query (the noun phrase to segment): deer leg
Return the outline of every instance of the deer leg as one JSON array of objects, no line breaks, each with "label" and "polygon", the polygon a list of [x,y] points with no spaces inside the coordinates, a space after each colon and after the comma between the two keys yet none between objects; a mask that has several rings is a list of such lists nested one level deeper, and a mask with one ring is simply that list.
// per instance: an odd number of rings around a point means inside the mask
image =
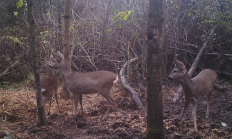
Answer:
[{"label": "deer leg", "polygon": [[57,89],[55,91],[55,97],[58,108],[59,109],[59,113],[61,113],[58,100]]},{"label": "deer leg", "polygon": [[183,109],[181,114],[179,118],[179,120],[181,120],[184,113],[185,113],[186,109],[188,106],[190,101],[185,100],[184,108]]},{"label": "deer leg", "polygon": [[[45,97],[44,102],[43,100],[44,104],[44,107],[49,100],[51,105],[51,99],[53,95],[53,93],[49,92]],[[49,107],[49,111],[48,116],[50,113],[50,105]]]},{"label": "deer leg", "polygon": [[194,125],[194,131],[198,132],[196,131],[198,131],[197,128],[196,116],[196,112],[198,103],[198,100],[194,100],[193,104],[193,108],[192,113]]},{"label": "deer leg", "polygon": [[211,98],[210,99],[212,92],[212,90],[207,96],[207,107],[206,118],[209,118],[209,112],[210,108]]},{"label": "deer leg", "polygon": [[51,101],[50,99],[49,107],[49,111],[47,115],[50,115],[50,109],[51,105]]},{"label": "deer leg", "polygon": [[79,97],[80,104],[82,113],[83,113],[82,100],[82,94],[80,94]]},{"label": "deer leg", "polygon": [[102,96],[106,98],[109,102],[111,105],[112,106],[108,106],[108,108],[103,118],[104,120],[107,119],[108,115],[110,111],[110,107],[114,106],[115,108],[115,104],[113,98],[109,95],[111,94],[103,93],[102,92]]},{"label": "deer leg", "polygon": [[74,109],[75,107],[75,116],[77,113],[78,101],[80,97],[80,94],[75,94],[74,96],[73,94],[75,104]]}]

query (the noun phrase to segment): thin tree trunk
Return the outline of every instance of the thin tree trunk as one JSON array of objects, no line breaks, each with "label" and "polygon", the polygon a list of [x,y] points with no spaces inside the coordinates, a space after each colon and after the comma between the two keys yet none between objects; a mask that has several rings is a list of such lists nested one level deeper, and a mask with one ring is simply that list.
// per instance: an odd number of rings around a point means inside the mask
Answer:
[{"label": "thin tree trunk", "polygon": [[[211,30],[211,31],[208,37],[201,48],[196,57],[189,71],[188,72],[188,73],[191,78],[199,62],[204,51],[207,46],[208,42],[213,34],[216,27],[215,25]],[[180,85],[173,99],[173,101],[175,101],[179,100],[183,93],[183,90],[181,86]]]},{"label": "thin tree trunk", "polygon": [[146,138],[149,139],[164,139],[163,119],[163,115],[162,94],[162,78],[163,56],[163,32],[162,28],[163,18],[163,13],[162,9],[163,1],[161,0],[149,0],[149,4],[148,21],[147,28],[148,50],[147,72],[147,127]]},{"label": "thin tree trunk", "polygon": [[61,11],[60,13],[61,7],[61,3],[62,2],[58,1],[58,11],[57,9],[58,13],[58,47],[61,52],[61,43],[62,45],[61,41],[62,43],[61,29],[62,29],[61,26]]},{"label": "thin tree trunk", "polygon": [[36,97],[38,112],[38,117],[40,125],[44,125],[47,124],[46,116],[45,114],[43,102],[42,97],[40,82],[40,78],[38,70],[39,68],[38,64],[37,51],[35,45],[35,23],[34,19],[33,14],[32,0],[27,0],[28,12],[29,31],[30,35],[30,39],[32,63],[34,75],[35,81],[35,85]]},{"label": "thin tree trunk", "polygon": [[[64,54],[63,52],[65,60],[68,64],[69,66],[71,65],[70,62],[70,56],[69,58],[70,50],[70,43],[69,45],[70,41],[69,42],[70,38],[69,35],[70,19],[70,7],[71,5],[70,0],[65,0],[65,14],[64,18],[65,22],[64,24],[65,28],[64,33]],[[63,83],[63,90],[62,95],[63,93],[63,98],[66,99],[70,98],[69,95],[69,91],[68,91],[64,82],[64,79],[62,79]]]}]

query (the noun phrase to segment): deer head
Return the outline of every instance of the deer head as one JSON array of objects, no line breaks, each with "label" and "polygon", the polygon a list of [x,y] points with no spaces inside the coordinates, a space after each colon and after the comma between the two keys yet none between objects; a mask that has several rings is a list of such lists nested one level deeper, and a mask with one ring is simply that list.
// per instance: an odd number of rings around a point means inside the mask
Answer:
[{"label": "deer head", "polygon": [[176,59],[174,59],[175,65],[171,73],[169,74],[168,78],[171,79],[178,80],[182,80],[184,76],[187,72],[187,71],[184,64]]},{"label": "deer head", "polygon": [[49,66],[52,68],[58,69],[59,68],[63,66],[63,65],[67,65],[65,63],[64,56],[59,52],[56,53],[58,54],[52,53],[52,54],[55,59],[54,59],[52,63],[51,62]]},{"label": "deer head", "polygon": [[46,73],[48,70],[49,66],[49,62],[46,60],[40,62],[41,64],[41,66],[39,70],[40,73]]}]

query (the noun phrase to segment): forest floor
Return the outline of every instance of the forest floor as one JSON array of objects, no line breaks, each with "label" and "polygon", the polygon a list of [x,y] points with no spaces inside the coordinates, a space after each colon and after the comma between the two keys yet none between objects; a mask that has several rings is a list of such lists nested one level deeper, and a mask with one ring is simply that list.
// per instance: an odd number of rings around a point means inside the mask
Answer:
[{"label": "forest floor", "polygon": [[[72,99],[67,100],[59,99],[61,111],[60,114],[54,99],[52,102],[51,111],[51,115],[47,117],[48,121],[48,125],[44,126],[39,126],[37,115],[35,92],[29,89],[22,88],[14,90],[10,90],[0,89],[0,138],[4,138],[6,131],[15,138],[21,138],[60,139],[68,138],[69,139],[75,138],[82,139],[119,139],[143,139],[145,136],[147,126],[146,119],[146,107],[142,110],[133,110],[132,102],[128,98],[126,92],[121,89],[114,87],[111,92],[112,95],[119,109],[113,109],[107,120],[101,120],[107,108],[107,102],[100,94],[83,95],[83,105],[84,111],[83,115],[79,110],[77,115],[74,117],[74,103]],[[210,119],[205,118],[206,112],[206,98],[203,99],[198,103],[197,116],[198,133],[194,132],[193,127],[193,123],[191,111],[191,106],[188,107],[182,119],[182,121],[178,120],[184,105],[184,101],[173,102],[172,99],[179,85],[169,81],[164,81],[163,86],[163,101],[165,138],[170,139],[176,138],[177,139],[207,139],[213,138],[217,139],[232,138],[232,87],[228,85],[225,91],[214,90],[211,98]],[[145,106],[146,104],[146,93],[139,92],[140,97]],[[45,109],[47,114],[49,104],[46,104]]]}]

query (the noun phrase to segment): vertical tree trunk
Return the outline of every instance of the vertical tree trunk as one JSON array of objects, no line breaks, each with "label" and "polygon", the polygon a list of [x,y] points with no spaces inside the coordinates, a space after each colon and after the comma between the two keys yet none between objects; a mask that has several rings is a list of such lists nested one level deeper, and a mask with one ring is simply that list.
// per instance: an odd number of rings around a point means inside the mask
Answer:
[{"label": "vertical tree trunk", "polygon": [[163,13],[162,9],[163,1],[161,0],[149,0],[149,4],[148,21],[147,29],[148,49],[147,74],[147,127],[146,138],[151,139],[163,139],[164,137],[163,122],[163,115],[162,94],[162,73],[163,61],[163,57],[162,53],[163,53],[162,47],[163,43],[163,32],[162,27],[163,17]]},{"label": "vertical tree trunk", "polygon": [[61,44],[62,40],[61,31],[61,11],[60,13],[61,7],[61,3],[62,2],[58,1],[58,11],[57,9],[58,13],[58,47],[59,49],[57,50],[61,50]]},{"label": "vertical tree trunk", "polygon": [[29,31],[30,35],[30,43],[32,62],[33,69],[35,81],[36,93],[36,97],[38,112],[38,117],[40,125],[44,125],[47,124],[46,117],[45,113],[44,108],[42,97],[41,89],[40,84],[40,78],[38,70],[39,69],[38,64],[37,51],[35,45],[35,28],[34,23],[35,23],[34,19],[33,14],[32,0],[27,0],[28,12]]},{"label": "vertical tree trunk", "polygon": [[[70,46],[69,35],[70,19],[70,4],[71,6],[70,0],[65,0],[65,14],[64,18],[65,22],[64,20],[65,24],[64,22],[65,29],[64,32],[64,54],[63,52],[65,60],[68,64],[69,66],[70,64],[70,56],[69,58],[70,50]],[[65,99],[69,98],[69,93],[65,85],[64,80],[63,78],[63,90],[62,95],[63,93],[63,98]]]}]

